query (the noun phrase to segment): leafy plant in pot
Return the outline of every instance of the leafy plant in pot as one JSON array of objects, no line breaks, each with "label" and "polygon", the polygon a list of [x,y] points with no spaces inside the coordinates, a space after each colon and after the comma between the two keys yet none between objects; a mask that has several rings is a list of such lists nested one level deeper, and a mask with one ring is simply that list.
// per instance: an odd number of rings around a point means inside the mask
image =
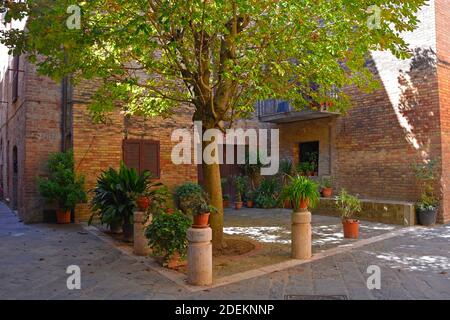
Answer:
[{"label": "leafy plant in pot", "polygon": [[304,176],[298,175],[294,176],[289,176],[289,184],[283,188],[281,198],[284,200],[290,200],[295,211],[300,210],[305,210],[309,207],[314,208],[320,200],[320,194],[318,190],[319,186],[316,182]]},{"label": "leafy plant in pot", "polygon": [[416,178],[419,183],[421,191],[421,196],[420,200],[416,204],[416,211],[419,224],[426,226],[434,225],[436,223],[437,215],[437,211],[439,203],[439,199],[436,195],[435,188],[436,180],[435,182],[436,166],[438,163],[438,159],[433,159],[421,164],[415,164],[415,170]]},{"label": "leafy plant in pot", "polygon": [[200,197],[205,197],[205,193],[200,185],[192,182],[188,182],[183,184],[176,187],[174,194],[174,201],[177,208],[181,210],[185,214],[193,216],[194,214],[192,201],[196,201]]},{"label": "leafy plant in pot", "polygon": [[261,181],[259,188],[255,191],[255,202],[258,207],[263,208],[275,208],[280,202],[280,192],[281,186],[279,183],[278,179],[274,178],[266,178]]},{"label": "leafy plant in pot", "polygon": [[322,176],[321,188],[322,186],[322,193],[323,197],[328,198],[332,197],[332,191],[333,193],[332,185],[332,181],[331,177],[324,176],[323,178]]},{"label": "leafy plant in pot", "polygon": [[151,176],[150,172],[144,172],[140,174],[133,168],[129,168],[122,162],[118,171],[112,168],[102,172],[97,181],[96,187],[92,190],[93,196],[91,203],[93,212],[89,220],[90,225],[95,217],[99,217],[102,224],[107,224],[112,230],[118,226],[122,225],[124,240],[128,242],[133,242],[133,213],[137,207],[136,200],[138,196],[145,194],[151,185]]},{"label": "leafy plant in pot", "polygon": [[223,208],[228,208],[230,204],[230,195],[225,193],[224,193],[227,188],[228,184],[228,179],[226,178],[222,178],[221,180],[222,194],[223,204]]},{"label": "leafy plant in pot", "polygon": [[249,208],[253,208],[254,204],[255,192],[256,191],[250,190],[246,192],[246,206]]},{"label": "leafy plant in pot", "polygon": [[341,215],[343,225],[344,235],[345,238],[354,239],[359,239],[359,220],[353,219],[352,218],[355,214],[361,212],[362,208],[361,205],[361,201],[355,196],[350,195],[347,191],[343,189],[340,194],[336,198],[336,205]]},{"label": "leafy plant in pot", "polygon": [[236,195],[235,208],[237,210],[241,209],[243,205],[242,197],[245,193],[247,186],[247,182],[244,176],[235,176],[234,178],[234,182],[236,191]]},{"label": "leafy plant in pot", "polygon": [[[292,174],[294,170],[292,160],[290,159],[284,159],[280,161],[279,170],[279,172],[281,184],[283,188],[287,186],[289,182],[289,178]],[[285,200],[284,199],[283,208],[291,208],[291,202],[289,199]]]},{"label": "leafy plant in pot", "polygon": [[153,250],[153,254],[163,257],[163,265],[172,268],[177,267],[182,259],[186,256],[188,243],[186,236],[187,231],[191,225],[191,219],[179,210],[177,210],[171,214],[162,214],[155,217],[150,225],[146,228],[145,233],[149,245]]},{"label": "leafy plant in pot", "polygon": [[86,202],[87,200],[86,192],[84,190],[84,177],[77,177],[74,171],[73,151],[69,151],[68,152],[51,154],[48,160],[47,165],[49,173],[49,177],[38,177],[38,189],[41,195],[50,203],[58,203],[57,216],[57,223],[66,224],[71,222],[71,211],[75,208],[76,204]]}]

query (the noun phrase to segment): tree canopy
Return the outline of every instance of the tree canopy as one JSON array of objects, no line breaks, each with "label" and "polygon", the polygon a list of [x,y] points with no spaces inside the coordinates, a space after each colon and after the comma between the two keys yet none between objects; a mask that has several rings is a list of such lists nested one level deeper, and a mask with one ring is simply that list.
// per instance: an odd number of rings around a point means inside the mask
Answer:
[{"label": "tree canopy", "polygon": [[[322,102],[330,91],[350,85],[357,85],[363,88],[373,86],[371,75],[366,66],[369,50],[390,50],[398,57],[407,57],[407,45],[401,37],[401,32],[413,30],[417,23],[416,12],[425,0],[235,0],[152,0],[93,0],[85,1],[51,0],[29,0],[24,3],[1,1],[8,9],[6,21],[28,16],[27,30],[9,30],[2,32],[1,41],[16,52],[27,52],[31,60],[38,63],[39,71],[56,79],[70,74],[75,82],[84,79],[99,78],[101,83],[91,108],[94,114],[101,114],[119,104],[129,113],[156,115],[168,112],[181,103],[188,103],[196,106],[195,118],[204,121],[208,127],[219,127],[221,122],[250,114],[257,99],[280,98],[288,100],[297,108],[303,108],[313,101]],[[343,110],[349,104],[343,91],[333,98],[337,109]],[[80,28],[69,26],[77,11],[71,9],[71,4],[81,8]],[[44,60],[37,60],[37,56],[43,56]]]}]

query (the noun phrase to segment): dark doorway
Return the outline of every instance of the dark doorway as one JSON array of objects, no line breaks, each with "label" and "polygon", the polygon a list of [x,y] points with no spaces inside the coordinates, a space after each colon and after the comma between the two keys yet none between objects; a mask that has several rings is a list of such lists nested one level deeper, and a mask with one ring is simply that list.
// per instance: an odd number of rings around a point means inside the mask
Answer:
[{"label": "dark doorway", "polygon": [[315,166],[315,172],[318,173],[319,163],[319,141],[315,141],[311,142],[307,142],[301,143],[299,145],[299,162],[302,163],[313,163]]},{"label": "dark doorway", "polygon": [[13,168],[12,185],[12,206],[13,210],[17,210],[18,206],[18,155],[17,146],[13,146],[12,164]]},{"label": "dark doorway", "polygon": [[[220,167],[221,179],[225,179],[223,194],[228,194],[232,201],[235,197],[235,190],[233,181],[232,177],[236,175],[241,175],[242,171],[240,167],[237,163],[237,147],[235,144],[234,157],[235,155],[234,164],[226,164],[227,155],[226,152],[226,146],[223,147],[223,153],[225,157],[224,159],[219,159],[225,164],[221,164]],[[202,165],[198,165],[198,183],[203,186],[203,176]]]}]

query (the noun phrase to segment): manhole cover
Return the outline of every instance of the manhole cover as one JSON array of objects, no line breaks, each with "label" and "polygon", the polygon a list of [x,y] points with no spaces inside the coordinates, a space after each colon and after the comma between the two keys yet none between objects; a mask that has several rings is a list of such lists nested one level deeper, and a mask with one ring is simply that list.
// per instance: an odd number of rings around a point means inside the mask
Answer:
[{"label": "manhole cover", "polygon": [[285,300],[348,300],[348,299],[346,295],[285,295]]}]

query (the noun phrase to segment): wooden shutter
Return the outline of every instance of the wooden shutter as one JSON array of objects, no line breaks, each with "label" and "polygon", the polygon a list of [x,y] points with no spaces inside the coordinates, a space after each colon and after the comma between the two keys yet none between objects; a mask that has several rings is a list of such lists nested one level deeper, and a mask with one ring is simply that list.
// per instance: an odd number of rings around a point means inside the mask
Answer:
[{"label": "wooden shutter", "polygon": [[135,168],[139,173],[140,169],[140,143],[139,141],[131,140],[124,140],[123,143],[123,160],[126,166],[131,168]]},{"label": "wooden shutter", "polygon": [[159,142],[155,141],[141,141],[140,168],[141,172],[146,171],[151,171],[152,177],[156,178],[160,178],[160,147]]}]

